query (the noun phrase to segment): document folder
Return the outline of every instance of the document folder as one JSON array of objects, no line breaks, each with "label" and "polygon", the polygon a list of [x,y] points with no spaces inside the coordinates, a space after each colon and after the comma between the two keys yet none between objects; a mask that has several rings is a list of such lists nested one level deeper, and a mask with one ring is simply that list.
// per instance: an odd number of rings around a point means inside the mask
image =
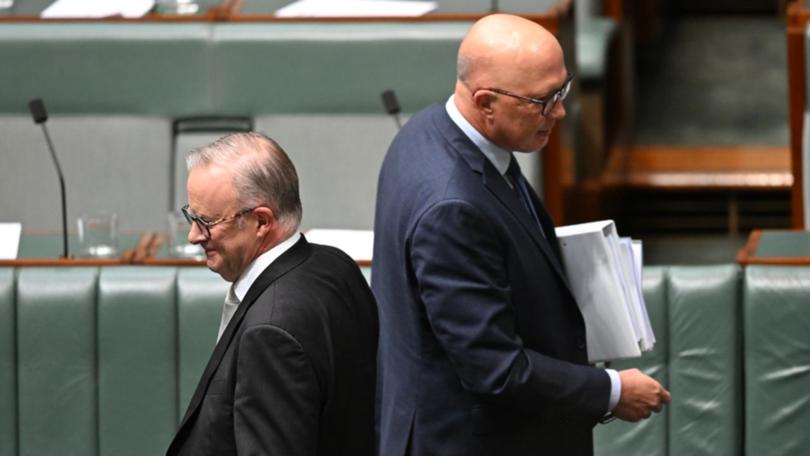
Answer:
[{"label": "document folder", "polygon": [[604,220],[588,223],[558,227],[556,231],[560,244],[565,270],[575,298],[585,321],[586,327],[589,362],[593,363],[641,356],[642,351],[651,350],[655,340],[644,303],[641,282],[641,247],[639,242],[628,239],[620,240],[613,220]]}]

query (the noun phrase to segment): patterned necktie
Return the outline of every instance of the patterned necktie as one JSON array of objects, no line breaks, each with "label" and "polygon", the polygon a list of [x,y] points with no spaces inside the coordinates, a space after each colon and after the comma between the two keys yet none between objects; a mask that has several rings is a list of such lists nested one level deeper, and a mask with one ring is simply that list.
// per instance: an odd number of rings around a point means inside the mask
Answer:
[{"label": "patterned necktie", "polygon": [[516,159],[512,156],[506,174],[513,185],[513,189],[516,191],[523,206],[536,223],[543,237],[546,237],[541,223],[535,207],[531,199],[528,186],[524,177],[521,172],[520,167]]},{"label": "patterned necktie", "polygon": [[220,325],[217,338],[217,342],[219,341],[227,326],[237,309],[240,302],[235,294],[233,284],[229,289],[223,305],[223,308]]}]

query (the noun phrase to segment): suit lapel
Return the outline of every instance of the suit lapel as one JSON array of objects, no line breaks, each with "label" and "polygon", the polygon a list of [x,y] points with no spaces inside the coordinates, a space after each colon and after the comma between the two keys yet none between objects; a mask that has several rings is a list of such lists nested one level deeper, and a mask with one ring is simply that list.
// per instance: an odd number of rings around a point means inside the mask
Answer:
[{"label": "suit lapel", "polygon": [[528,232],[535,243],[548,260],[566,287],[570,290],[560,259],[560,253],[556,248],[556,239],[553,223],[548,216],[531,188],[531,196],[547,238],[540,233],[537,223],[521,203],[516,190],[509,188],[505,180],[477,147],[452,121],[442,105],[435,117],[435,124],[448,142],[459,154],[470,167],[474,171],[481,175],[483,184],[495,197],[519,222],[522,228]]},{"label": "suit lapel", "polygon": [[528,232],[532,239],[549,261],[565,285],[569,286],[561,265],[559,253],[554,250],[552,244],[556,238],[553,225],[545,215],[545,211],[537,200],[533,198],[537,213],[541,220],[541,226],[548,237],[544,238],[535,220],[521,203],[516,191],[508,187],[506,181],[491,164],[486,163],[482,174],[483,184],[496,198],[519,222],[522,228]]},{"label": "suit lapel", "polygon": [[218,368],[236,332],[249,309],[260,295],[276,280],[299,265],[311,255],[311,246],[301,234],[301,239],[285,252],[260,274],[249,290],[223,333],[212,354],[193,395],[185,415],[178,428],[177,436],[188,421],[197,411],[207,390],[212,377]]}]

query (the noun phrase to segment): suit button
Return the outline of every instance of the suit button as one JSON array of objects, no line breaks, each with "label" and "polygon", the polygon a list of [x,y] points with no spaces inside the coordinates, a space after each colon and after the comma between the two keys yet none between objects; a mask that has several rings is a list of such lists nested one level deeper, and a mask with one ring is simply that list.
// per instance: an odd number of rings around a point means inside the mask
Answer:
[{"label": "suit button", "polygon": [[585,340],[580,339],[577,344],[577,348],[582,351],[583,351],[586,349],[586,345]]}]

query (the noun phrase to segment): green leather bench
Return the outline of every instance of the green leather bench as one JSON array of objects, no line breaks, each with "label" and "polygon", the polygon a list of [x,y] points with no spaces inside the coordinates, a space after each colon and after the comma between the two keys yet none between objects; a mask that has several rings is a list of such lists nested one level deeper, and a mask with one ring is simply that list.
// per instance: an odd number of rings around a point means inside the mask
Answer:
[{"label": "green leather bench", "polygon": [[228,285],[217,276],[204,268],[121,267],[85,268],[56,268],[0,269],[0,404],[0,455],[158,455],[164,452],[214,346],[222,301]]},{"label": "green leather bench", "polygon": [[749,266],[746,270],[746,282],[743,312],[744,318],[745,409],[745,447],[747,455],[791,455],[806,454],[810,445],[810,339],[810,267]]},{"label": "green leather bench", "polygon": [[[0,268],[0,405],[0,456],[35,455],[163,455],[214,345],[226,283],[205,268],[134,267],[74,268]],[[644,269],[644,294],[658,341],[654,350],[638,359],[613,363],[617,369],[637,367],[658,379],[672,391],[673,402],[665,411],[639,423],[612,422],[595,428],[596,455],[766,455],[801,454],[810,444],[807,428],[810,419],[810,269],[806,267],[750,267],[743,271],[735,265],[693,267],[652,267]]]},{"label": "green leather bench", "polygon": [[595,428],[597,455],[649,454],[654,455],[742,455],[742,425],[743,401],[741,330],[741,270],[735,265],[694,267],[646,268],[644,272],[644,294],[657,340],[655,349],[641,358],[613,363],[616,369],[636,367],[662,382],[673,394],[673,402],[665,411],[639,423],[612,422]]}]

